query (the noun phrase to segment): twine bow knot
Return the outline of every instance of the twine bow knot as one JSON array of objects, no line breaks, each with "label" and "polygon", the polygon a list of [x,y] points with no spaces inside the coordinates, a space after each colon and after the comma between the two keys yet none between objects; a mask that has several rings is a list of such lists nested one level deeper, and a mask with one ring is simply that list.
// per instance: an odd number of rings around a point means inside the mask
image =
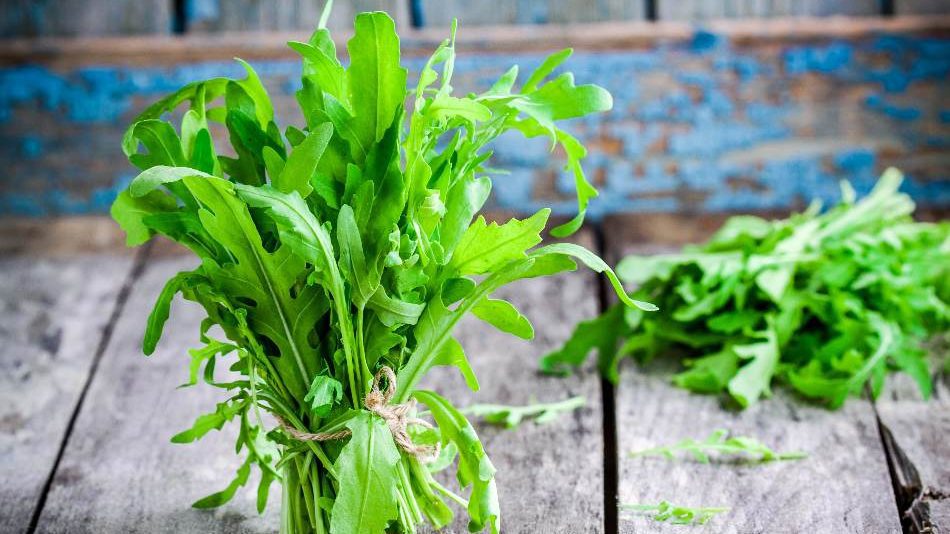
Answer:
[{"label": "twine bow knot", "polygon": [[[390,367],[384,365],[374,376],[371,389],[364,398],[364,407],[384,420],[392,434],[395,444],[407,454],[424,461],[430,461],[438,457],[441,449],[439,441],[434,445],[416,445],[409,436],[408,427],[413,424],[429,428],[434,427],[425,420],[410,416],[416,406],[416,399],[411,399],[404,403],[390,404],[396,392],[396,375]],[[328,441],[346,438],[352,434],[348,428],[330,432],[311,433],[296,429],[279,416],[275,415],[279,425],[289,436],[299,441]],[[386,389],[382,390],[379,384],[384,377],[386,381]]]}]

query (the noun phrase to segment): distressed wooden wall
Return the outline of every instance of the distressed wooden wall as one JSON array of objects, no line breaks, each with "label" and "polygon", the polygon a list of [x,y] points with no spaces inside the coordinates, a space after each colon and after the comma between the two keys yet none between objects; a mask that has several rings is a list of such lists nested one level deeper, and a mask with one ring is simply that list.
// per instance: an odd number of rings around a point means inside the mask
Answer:
[{"label": "distressed wooden wall", "polygon": [[[803,27],[790,21],[717,23],[699,31],[678,23],[575,26],[569,31],[548,27],[462,30],[456,84],[460,90],[483,89],[512,62],[530,70],[550,51],[571,42],[579,49],[567,65],[580,81],[604,84],[616,98],[613,112],[574,123],[571,129],[592,148],[586,167],[604,192],[591,206],[593,216],[629,211],[712,212],[747,210],[789,210],[814,197],[835,199],[840,179],[850,179],[859,191],[868,189],[883,168],[895,164],[910,176],[906,190],[926,205],[945,206],[950,202],[950,140],[947,75],[950,70],[950,19],[943,17],[815,23]],[[283,42],[305,34],[240,35],[228,37],[149,38],[26,42],[0,53],[0,213],[27,215],[104,212],[114,196],[135,173],[118,151],[122,127],[148,102],[189,81],[219,75],[242,75],[230,56],[247,56],[266,80],[283,122],[300,123],[293,96],[300,68]],[[542,140],[525,140],[512,134],[497,144],[495,165],[512,171],[495,179],[497,207],[529,211],[550,203],[561,213],[570,213],[572,181]],[[443,31],[409,32],[404,39],[405,64],[415,72]]]},{"label": "distressed wooden wall", "polygon": [[[777,1],[591,2],[588,11],[571,1],[493,3],[498,9],[485,10],[485,2],[361,0],[337,3],[331,25],[342,42],[346,37],[346,22],[356,10],[387,8],[402,27],[405,63],[414,72],[447,31],[448,13],[458,13],[462,21],[456,86],[461,90],[483,90],[513,62],[531,70],[550,52],[569,45],[578,50],[567,66],[580,82],[596,82],[608,88],[616,99],[613,112],[573,123],[572,129],[591,148],[585,167],[604,193],[590,205],[592,217],[636,211],[708,213],[756,210],[785,211],[802,206],[809,198],[836,199],[839,179],[850,179],[859,191],[868,189],[885,166],[900,166],[910,177],[905,189],[926,206],[950,206],[950,85],[950,15],[844,18],[728,18],[697,24],[684,20],[652,22],[631,20],[651,15],[674,20],[755,15],[860,13],[880,4],[877,0],[783,2]],[[293,94],[298,87],[299,68],[285,41],[305,38],[317,15],[318,2],[194,1],[182,3],[189,11],[187,36],[70,37],[0,40],[0,215],[102,214],[135,172],[118,150],[123,126],[149,102],[189,81],[220,75],[242,76],[233,56],[247,57],[266,80],[282,122],[299,124]],[[551,203],[561,215],[572,212],[572,180],[542,140],[527,141],[513,134],[497,143],[495,165],[512,171],[495,179],[495,207],[524,212]],[[69,21],[54,22],[53,6],[64,12],[65,2],[7,2],[10,8],[0,11],[1,28],[9,29],[12,18],[34,21],[16,28],[45,28],[42,33],[165,33],[177,2],[135,3],[110,2],[109,11],[88,0],[89,9],[109,15],[100,20],[79,9]],[[923,0],[889,2],[891,8],[935,9]],[[155,15],[150,27],[132,24],[134,12]],[[567,22],[583,17],[614,22],[563,25],[532,22]],[[528,24],[517,26],[477,26],[500,21]],[[422,20],[428,28],[410,28]]]},{"label": "distressed wooden wall", "polygon": [[[403,26],[444,26],[457,17],[463,25],[542,24],[560,24],[634,20],[680,20],[701,21],[724,18],[757,18],[815,16],[884,16],[896,14],[946,14],[950,8],[944,0],[524,0],[336,0],[330,28],[346,27],[356,11],[386,10]],[[2,0],[0,12],[0,37],[87,36],[242,31],[274,31],[305,30],[314,26],[325,0]]]}]

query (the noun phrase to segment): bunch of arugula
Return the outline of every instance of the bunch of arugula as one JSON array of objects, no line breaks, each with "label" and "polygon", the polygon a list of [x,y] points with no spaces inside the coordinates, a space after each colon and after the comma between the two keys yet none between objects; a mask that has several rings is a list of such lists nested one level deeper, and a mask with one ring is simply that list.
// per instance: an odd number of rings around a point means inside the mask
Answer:
[{"label": "bunch of arugula", "polygon": [[[509,302],[489,298],[498,288],[516,280],[575,270],[577,260],[608,277],[626,303],[637,305],[624,294],[618,278],[600,258],[576,244],[538,246],[550,212],[546,208],[526,219],[497,224],[477,215],[489,195],[491,181],[484,176],[489,142],[511,129],[530,137],[546,136],[563,150],[577,183],[579,215],[551,233],[565,237],[581,226],[588,200],[596,194],[580,167],[586,149],[556,122],[610,109],[611,95],[595,85],[576,85],[570,72],[547,79],[571,52],[553,54],[516,89],[517,67],[512,67],[486,93],[453,97],[454,36],[441,44],[422,69],[415,89],[409,92],[394,23],[384,12],[358,14],[348,46],[349,66],[343,67],[323,21],[308,42],[288,43],[303,60],[302,86],[296,96],[307,125],[280,130],[275,122],[273,106],[256,72],[242,60],[248,76],[239,80],[217,78],[190,84],[146,109],[126,132],[122,148],[141,172],[115,202],[111,212],[135,246],[159,233],[191,249],[201,260],[200,266],[169,279],[149,319],[143,347],[146,354],[154,352],[176,293],[201,305],[208,314],[199,331],[203,346],[191,352],[191,385],[203,380],[230,393],[229,398],[172,440],[189,443],[235,419],[240,426],[236,449],[247,455],[230,486],[195,503],[199,508],[221,505],[247,482],[253,465],[261,471],[257,506],[263,511],[271,483],[277,479],[283,488],[282,533],[414,532],[424,521],[439,529],[454,520],[446,499],[467,508],[470,531],[499,530],[500,514],[492,465],[468,419],[444,397],[416,387],[432,366],[456,366],[474,391],[479,385],[460,343],[451,336],[454,325],[468,312],[504,331],[528,339],[534,335],[530,322]],[[414,399],[426,406],[435,427],[410,426],[411,438],[417,444],[443,443],[441,458],[429,465],[398,448],[385,421],[362,405],[376,373],[385,365],[397,372],[396,404]],[[269,412],[299,431],[332,432],[347,428],[351,436],[333,441],[298,441],[278,426],[267,431],[263,412]],[[463,498],[436,481],[431,471],[455,464]],[[228,132],[233,157],[220,154],[211,136],[213,122]],[[224,359],[239,379],[217,382],[214,369]],[[162,116],[188,103],[178,130]]]},{"label": "bunch of arugula", "polygon": [[673,377],[676,385],[693,391],[714,394],[726,392],[743,408],[770,394],[773,380],[781,380],[803,396],[835,408],[869,384],[874,397],[879,394],[889,371],[903,371],[914,378],[925,398],[932,390],[927,353],[921,343],[934,334],[947,332],[950,320],[950,223],[915,223],[911,216],[915,206],[907,195],[897,192],[903,177],[893,168],[885,172],[868,196],[857,202],[851,185],[842,183],[844,202],[822,214],[818,203],[786,220],[769,221],[753,216],[734,216],[704,245],[685,248],[680,254],[625,258],[616,269],[623,280],[636,288],[631,296],[657,303],[662,312],[651,314],[615,306],[597,318],[580,324],[564,347],[542,358],[542,368],[551,372],[566,372],[583,362],[594,348],[598,350],[600,369],[610,380],[618,380],[617,363],[627,355],[643,362],[659,356],[686,355],[686,370]]}]

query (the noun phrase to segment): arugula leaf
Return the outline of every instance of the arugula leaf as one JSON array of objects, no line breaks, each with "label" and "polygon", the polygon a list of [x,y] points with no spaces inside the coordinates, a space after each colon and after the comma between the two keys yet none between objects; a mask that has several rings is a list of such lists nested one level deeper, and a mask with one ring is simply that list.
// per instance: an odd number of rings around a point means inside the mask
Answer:
[{"label": "arugula leaf", "polygon": [[332,377],[321,374],[315,376],[307,394],[304,398],[304,402],[308,403],[311,411],[317,418],[325,418],[330,412],[332,407],[343,399],[343,385],[338,381]]},{"label": "arugula leaf", "polygon": [[779,361],[779,350],[773,327],[764,332],[766,341],[752,344],[732,346],[732,351],[741,358],[748,359],[749,363],[743,365],[728,383],[728,391],[744,408],[756,402],[760,396],[770,396],[770,380],[774,374]]},{"label": "arugula leaf", "polygon": [[229,485],[224,489],[200,499],[192,504],[193,508],[201,509],[214,508],[222,505],[231,500],[238,489],[246,484],[250,475],[251,465],[250,459],[247,459],[238,469],[235,477]]},{"label": "arugula leaf", "polygon": [[730,508],[718,507],[705,507],[691,508],[672,504],[667,501],[662,501],[657,504],[621,504],[621,510],[649,514],[653,520],[659,522],[669,522],[679,525],[704,525],[716,515],[728,512]]},{"label": "arugula leaf", "polygon": [[273,181],[275,188],[282,192],[287,193],[294,191],[298,192],[302,197],[306,198],[312,190],[310,180],[317,168],[318,163],[327,147],[333,132],[333,127],[328,123],[324,123],[311,132],[294,148],[277,176]]},{"label": "arugula leaf", "polygon": [[589,354],[594,349],[598,350],[598,365],[603,374],[615,382],[620,378],[615,368],[617,346],[622,335],[623,321],[622,309],[618,306],[613,306],[605,313],[591,320],[583,321],[577,325],[571,338],[559,349],[544,356],[539,363],[543,372],[554,374],[566,374],[586,361]]},{"label": "arugula leaf", "polygon": [[541,235],[550,213],[550,209],[543,209],[531,217],[522,221],[513,219],[502,225],[493,222],[488,224],[482,215],[463,234],[448,265],[462,275],[484,274],[496,270],[501,266],[513,260],[525,258],[527,250],[541,242]]},{"label": "arugula leaf", "polygon": [[796,460],[806,458],[806,454],[802,452],[776,452],[760,441],[753,438],[741,436],[729,436],[727,430],[717,430],[704,440],[685,439],[673,445],[652,448],[629,453],[630,457],[651,456],[663,456],[671,460],[675,458],[678,452],[686,452],[692,455],[698,462],[708,464],[712,453],[723,455],[738,455],[750,461],[759,462],[767,462],[779,460]]},{"label": "arugula leaf", "polygon": [[498,424],[510,429],[517,426],[526,419],[533,418],[536,424],[544,424],[557,418],[563,414],[583,407],[586,403],[586,399],[582,396],[576,396],[563,401],[548,403],[534,403],[524,406],[510,406],[494,404],[474,404],[460,410],[463,414],[479,417],[489,423]]},{"label": "arugula leaf", "polygon": [[247,403],[247,399],[241,395],[218,404],[214,412],[198,417],[191,428],[177,434],[171,438],[172,443],[189,443],[199,439],[212,430],[220,430],[225,423],[229,421],[242,412]]},{"label": "arugula leaf", "polygon": [[166,194],[159,191],[154,191],[140,197],[134,197],[127,191],[122,191],[117,197],[110,210],[111,215],[125,232],[127,237],[126,242],[127,246],[138,246],[148,241],[155,234],[143,220],[145,217],[174,210],[178,206],[173,198]]},{"label": "arugula leaf", "polygon": [[471,311],[475,316],[503,331],[517,336],[523,339],[532,339],[534,335],[534,330],[529,320],[523,315],[508,301],[497,299],[485,299],[474,306]]},{"label": "arugula leaf", "polygon": [[376,534],[385,530],[389,522],[397,517],[397,501],[395,488],[398,483],[395,467],[401,457],[388,427],[382,419],[367,412],[362,412],[346,423],[353,435],[342,449],[334,465],[340,476],[339,480],[340,486],[331,514],[330,532]]},{"label": "arugula leaf", "polygon": [[354,125],[363,146],[370,146],[381,139],[392,122],[397,110],[401,107],[405,93],[407,71],[400,66],[399,39],[395,32],[395,23],[385,12],[360,13],[355,20],[355,32],[347,46],[351,62],[346,74],[350,100],[357,111]]},{"label": "arugula leaf", "polygon": [[459,450],[458,480],[463,488],[471,486],[468,509],[470,519],[469,530],[473,532],[481,531],[487,526],[493,534],[498,533],[501,527],[499,503],[494,479],[495,469],[485,452],[474,429],[462,413],[453,407],[448,401],[432,391],[418,390],[412,395],[428,407],[437,423],[441,433],[443,443],[453,442]]}]

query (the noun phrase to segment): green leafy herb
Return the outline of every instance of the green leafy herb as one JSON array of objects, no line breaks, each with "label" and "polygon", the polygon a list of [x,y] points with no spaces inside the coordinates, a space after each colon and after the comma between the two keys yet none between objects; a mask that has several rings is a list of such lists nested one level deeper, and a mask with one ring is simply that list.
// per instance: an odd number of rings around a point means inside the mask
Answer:
[{"label": "green leafy herb", "polygon": [[575,396],[563,401],[548,403],[534,403],[524,406],[512,406],[493,404],[473,404],[461,410],[462,413],[482,418],[486,422],[505,426],[507,428],[514,428],[527,419],[533,419],[536,424],[543,424],[551,421],[566,413],[583,407],[587,402],[584,396]]},{"label": "green leafy herb", "polygon": [[[619,288],[619,280],[609,267],[586,249],[569,243],[540,246],[550,211],[545,208],[527,219],[493,223],[478,215],[491,191],[487,165],[491,142],[510,129],[563,147],[578,188],[579,216],[556,232],[562,235],[578,229],[593,190],[580,167],[586,149],[563,129],[560,121],[611,109],[611,96],[599,86],[577,85],[569,72],[549,80],[554,68],[570,55],[569,49],[554,55],[518,89],[516,66],[483,94],[452,95],[455,27],[423,67],[414,90],[409,91],[394,23],[384,12],[358,14],[348,47],[349,65],[345,68],[323,23],[307,41],[288,44],[303,60],[301,88],[295,95],[306,124],[279,128],[264,85],[248,63],[244,79],[219,78],[192,83],[147,108],[125,132],[122,148],[141,172],[113,204],[112,215],[127,233],[129,245],[139,245],[158,233],[189,248],[201,261],[199,267],[169,279],[149,319],[142,350],[154,352],[176,294],[199,304],[207,314],[200,331],[201,347],[191,352],[188,386],[203,382],[226,391],[230,397],[172,440],[190,443],[234,420],[241,426],[235,450],[247,455],[232,485],[194,504],[199,507],[223,505],[247,482],[253,466],[262,471],[257,502],[262,511],[273,480],[283,485],[281,528],[284,534],[412,532],[425,523],[440,529],[454,520],[445,498],[466,507],[471,531],[500,530],[501,520],[493,467],[471,424],[447,399],[416,387],[432,366],[455,366],[474,391],[479,383],[462,347],[451,332],[467,312],[514,336],[531,339],[533,326],[510,302],[491,298],[497,289],[513,281],[574,270],[578,261],[605,275]],[[420,444],[441,444],[442,455],[428,466],[399,447],[385,421],[363,404],[374,377],[385,366],[395,371],[398,385],[393,403],[421,402],[436,425],[409,424],[408,434]],[[464,499],[434,479],[431,471],[454,466]],[[301,432],[348,435],[329,441],[298,441]],[[275,414],[282,425],[265,432],[262,412]],[[220,382],[215,368],[226,362],[235,381]],[[226,132],[231,148],[225,151],[211,132]],[[184,111],[179,129],[165,118]],[[212,327],[227,339],[212,339]],[[559,409],[539,413],[542,420]]]},{"label": "green leafy herb", "polygon": [[669,522],[680,525],[705,525],[713,516],[730,511],[729,508],[717,507],[707,507],[693,508],[674,505],[666,501],[662,501],[657,504],[622,504],[620,510],[648,515],[654,520],[660,522]]},{"label": "green leafy herb", "polygon": [[766,462],[780,460],[794,460],[806,458],[806,454],[802,452],[776,452],[760,441],[753,438],[740,436],[728,436],[728,430],[716,430],[703,441],[692,439],[685,439],[673,445],[652,448],[629,453],[631,457],[652,456],[663,456],[669,459],[675,459],[678,453],[684,452],[692,455],[700,463],[710,463],[710,455],[729,455],[738,456],[747,461],[756,462]]},{"label": "green leafy herb", "polygon": [[932,390],[927,350],[922,343],[950,328],[950,223],[919,223],[910,218],[915,206],[908,196],[897,191],[903,178],[897,170],[888,169],[868,196],[857,202],[849,184],[843,184],[844,202],[822,214],[818,204],[785,220],[770,221],[750,216],[732,217],[705,245],[688,247],[679,254],[625,258],[618,267],[618,275],[635,289],[630,297],[655,302],[663,312],[652,314],[616,306],[600,317],[580,324],[563,348],[544,357],[541,368],[550,372],[565,372],[582,363],[593,349],[598,349],[601,372],[616,382],[618,362],[627,355],[643,362],[659,356],[685,355],[685,370],[673,378],[675,385],[697,392],[729,395],[744,408],[771,394],[772,383],[784,383],[803,396],[837,409],[850,396],[869,388],[872,395],[878,395],[889,372],[901,371],[914,378],[925,398]]}]

